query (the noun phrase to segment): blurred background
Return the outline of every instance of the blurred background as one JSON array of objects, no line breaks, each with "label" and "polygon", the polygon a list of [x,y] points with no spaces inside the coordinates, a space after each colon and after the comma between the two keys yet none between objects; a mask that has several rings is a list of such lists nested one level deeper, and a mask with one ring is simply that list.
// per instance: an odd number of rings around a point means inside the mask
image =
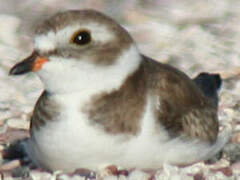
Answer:
[{"label": "blurred background", "polygon": [[[59,11],[63,11],[69,9],[84,9],[89,8],[98,10],[110,16],[127,29],[136,41],[141,52],[164,63],[168,63],[182,70],[192,77],[203,71],[220,73],[224,79],[223,87],[220,93],[219,118],[221,124],[230,125],[233,130],[232,143],[240,143],[240,99],[239,95],[240,89],[239,77],[240,71],[240,0],[234,0],[130,0],[40,0],[0,0],[0,151],[4,144],[8,143],[11,136],[3,136],[8,128],[23,129],[27,130],[29,125],[29,117],[36,101],[43,87],[39,79],[32,73],[23,76],[13,77],[8,77],[8,71],[14,64],[30,54],[33,49],[33,37],[34,27],[42,20]],[[19,134],[15,134],[11,135],[19,138]],[[234,156],[234,160],[238,159]],[[238,171],[240,168],[239,162]]]},{"label": "blurred background", "polygon": [[[31,53],[33,46],[32,42],[34,27],[42,20],[59,11],[63,11],[67,9],[84,9],[89,8],[98,10],[107,14],[116,20],[129,31],[137,43],[140,50],[145,54],[162,62],[167,63],[179,68],[192,77],[202,71],[213,72],[221,72],[226,79],[239,74],[240,60],[240,0],[203,0],[199,1],[187,0],[123,0],[119,1],[115,0],[41,0],[0,0],[0,111],[2,117],[10,117],[11,112],[31,112],[34,104],[42,88],[41,83],[37,77],[31,73],[27,75],[18,77],[8,77],[8,71],[13,65]],[[230,91],[232,95],[238,95],[239,83],[236,82],[224,88]]]}]

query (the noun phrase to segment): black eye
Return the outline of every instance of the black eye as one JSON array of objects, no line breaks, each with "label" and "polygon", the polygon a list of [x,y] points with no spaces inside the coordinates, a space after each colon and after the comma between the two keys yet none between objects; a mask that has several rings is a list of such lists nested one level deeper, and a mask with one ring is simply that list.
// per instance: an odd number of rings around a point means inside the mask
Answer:
[{"label": "black eye", "polygon": [[72,41],[74,44],[81,45],[85,45],[91,42],[91,37],[90,32],[89,32],[86,30],[82,30],[77,32],[73,35],[72,40]]}]

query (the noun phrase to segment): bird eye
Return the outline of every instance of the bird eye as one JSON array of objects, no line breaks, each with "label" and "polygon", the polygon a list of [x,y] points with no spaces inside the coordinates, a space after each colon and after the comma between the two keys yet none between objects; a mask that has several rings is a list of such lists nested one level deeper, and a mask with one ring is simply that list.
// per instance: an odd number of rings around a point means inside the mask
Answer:
[{"label": "bird eye", "polygon": [[77,32],[73,35],[72,40],[72,41],[74,44],[81,45],[85,45],[91,42],[91,35],[89,31],[85,30],[82,30]]}]

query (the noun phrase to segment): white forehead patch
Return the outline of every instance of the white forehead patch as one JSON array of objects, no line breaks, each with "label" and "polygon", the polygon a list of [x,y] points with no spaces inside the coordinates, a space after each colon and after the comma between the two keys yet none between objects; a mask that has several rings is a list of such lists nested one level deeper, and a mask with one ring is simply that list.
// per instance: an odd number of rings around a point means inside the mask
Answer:
[{"label": "white forehead patch", "polygon": [[46,35],[39,35],[35,37],[34,41],[34,45],[35,49],[39,49],[38,50],[46,52],[54,50],[56,47],[55,34],[52,32],[50,32]]},{"label": "white forehead patch", "polygon": [[74,33],[81,30],[88,30],[91,34],[92,40],[97,43],[101,42],[106,43],[114,39],[114,35],[106,26],[96,23],[87,23],[89,24],[81,25],[82,24],[76,25],[70,25],[56,32],[56,33],[52,31],[42,35],[37,35],[34,40],[34,45],[37,50],[44,52],[51,51],[59,47],[69,46],[70,44],[70,40],[71,40]]}]

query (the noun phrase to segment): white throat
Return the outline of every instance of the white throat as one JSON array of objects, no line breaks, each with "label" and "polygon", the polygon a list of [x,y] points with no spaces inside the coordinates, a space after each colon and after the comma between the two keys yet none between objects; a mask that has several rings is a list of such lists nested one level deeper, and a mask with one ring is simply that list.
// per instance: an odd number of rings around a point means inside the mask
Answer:
[{"label": "white throat", "polygon": [[138,68],[141,61],[140,54],[135,46],[131,46],[128,50],[123,51],[123,53],[119,56],[117,60],[114,64],[107,66],[101,66],[94,64],[89,61],[85,60],[70,59],[66,59],[59,57],[54,56],[50,56],[50,61],[44,64],[42,68],[38,73],[39,76],[43,82],[46,90],[53,94],[68,93],[76,93],[74,92],[82,93],[93,94],[91,93],[109,92],[120,87],[123,83],[126,78]]}]

